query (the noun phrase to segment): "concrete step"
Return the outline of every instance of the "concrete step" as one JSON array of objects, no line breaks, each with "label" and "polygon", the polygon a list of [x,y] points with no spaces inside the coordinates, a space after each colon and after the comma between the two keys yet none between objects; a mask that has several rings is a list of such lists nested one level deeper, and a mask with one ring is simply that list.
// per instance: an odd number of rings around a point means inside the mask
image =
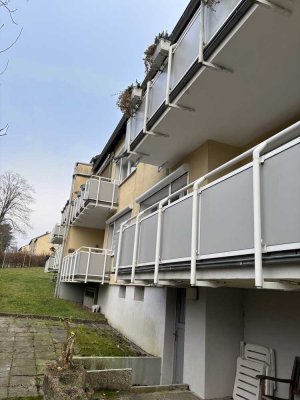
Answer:
[{"label": "concrete step", "polygon": [[169,390],[163,390],[163,387],[152,387],[152,391],[141,391],[145,388],[142,388],[139,392],[138,390],[131,392],[108,392],[99,392],[95,395],[94,400],[102,400],[106,399],[121,400],[199,400],[199,398],[191,392],[181,387],[177,389],[173,387]]},{"label": "concrete step", "polygon": [[187,391],[189,390],[189,386],[185,384],[173,384],[171,385],[165,385],[145,386],[133,386],[131,390],[131,392],[136,393],[147,393],[165,391]]}]

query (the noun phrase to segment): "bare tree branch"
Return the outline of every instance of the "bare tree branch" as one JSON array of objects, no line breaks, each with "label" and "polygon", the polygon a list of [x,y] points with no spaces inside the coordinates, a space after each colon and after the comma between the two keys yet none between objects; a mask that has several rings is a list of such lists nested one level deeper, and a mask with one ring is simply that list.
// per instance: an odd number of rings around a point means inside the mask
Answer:
[{"label": "bare tree branch", "polygon": [[0,53],[4,53],[5,52],[14,46],[20,37],[22,33],[23,29],[22,27],[17,37],[11,45],[6,48],[2,50],[0,50]]},{"label": "bare tree branch", "polygon": [[0,0],[0,7],[4,7],[8,13],[13,24],[18,25],[16,21],[15,21],[13,17],[13,13],[14,13],[18,10],[16,9],[10,9],[9,5],[9,1],[6,1]]},{"label": "bare tree branch", "polygon": [[0,77],[3,73],[4,74],[5,71],[7,70],[9,63],[10,60],[8,59],[5,67],[0,73]]},{"label": "bare tree branch", "polygon": [[[6,126],[4,128],[0,128],[0,132],[0,136],[4,136],[7,135],[7,132],[9,128],[9,126],[7,123]],[[2,132],[4,131],[4,133],[1,133]]]}]

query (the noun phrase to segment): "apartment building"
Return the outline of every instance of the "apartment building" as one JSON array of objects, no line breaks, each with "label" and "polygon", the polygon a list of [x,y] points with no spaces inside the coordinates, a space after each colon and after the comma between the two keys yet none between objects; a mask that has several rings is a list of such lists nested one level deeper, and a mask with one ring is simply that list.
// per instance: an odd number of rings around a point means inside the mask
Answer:
[{"label": "apartment building", "polygon": [[[300,238],[300,121],[300,3],[296,1],[234,0],[215,2],[212,9],[204,2],[192,0],[172,32],[167,53],[164,46],[158,47],[155,67],[150,70],[142,86],[142,93],[133,116],[122,118],[100,155],[93,158],[91,164],[76,164],[72,182],[71,193],[62,214],[61,255],[57,283],[57,295],[90,306],[98,303],[111,324],[148,352],[161,358],[161,383],[187,383],[201,398],[210,399],[231,396],[236,372],[236,361],[242,350],[241,342],[263,346],[275,353],[276,363],[272,373],[280,377],[290,377],[294,358],[300,354],[300,296],[299,292],[300,270],[299,260]],[[286,396],[288,388],[280,384],[267,388],[279,396]]]},{"label": "apartment building", "polygon": [[20,247],[19,251],[33,255],[38,255],[46,256],[51,254],[51,248],[52,246],[50,242],[50,233],[46,232],[46,233],[36,237],[32,238],[27,245]]}]

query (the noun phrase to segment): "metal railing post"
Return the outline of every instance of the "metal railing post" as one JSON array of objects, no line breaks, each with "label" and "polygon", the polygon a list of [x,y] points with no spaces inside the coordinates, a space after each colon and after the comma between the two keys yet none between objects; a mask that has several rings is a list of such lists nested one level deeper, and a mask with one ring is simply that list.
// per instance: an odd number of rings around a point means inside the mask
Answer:
[{"label": "metal railing post", "polygon": [[[143,132],[146,133],[147,133],[147,126],[148,118],[149,102],[150,90],[152,85],[152,81],[148,81],[147,84],[145,100],[145,108],[144,115],[143,128]],[[131,134],[131,130],[130,128],[130,132]]]},{"label": "metal railing post", "polygon": [[104,264],[102,276],[102,285],[104,284],[105,278],[106,267],[107,261],[107,250],[104,250]]},{"label": "metal railing post", "polygon": [[96,199],[96,203],[95,207],[97,207],[99,203],[99,198],[101,183],[101,179],[99,176],[98,182],[97,195]]},{"label": "metal railing post", "polygon": [[132,264],[131,283],[134,284],[135,282],[135,270],[137,262],[138,249],[139,237],[139,231],[140,223],[139,225],[140,219],[140,214],[138,214],[136,218],[136,225],[134,238],[133,257]]},{"label": "metal railing post", "polygon": [[256,288],[263,288],[263,280],[262,257],[262,248],[261,213],[261,178],[260,180],[261,170],[260,153],[266,146],[268,142],[262,142],[253,152],[253,200],[254,222],[254,246],[255,268],[255,284]]},{"label": "metal railing post", "polygon": [[74,263],[73,265],[72,278],[72,282],[74,282],[75,272],[76,265],[78,256],[78,252],[76,250]]},{"label": "metal railing post", "polygon": [[85,277],[85,283],[87,283],[89,268],[90,264],[91,252],[91,248],[89,248],[88,251],[88,256],[87,265]]},{"label": "metal railing post", "polygon": [[199,48],[198,61],[199,63],[203,63],[204,61],[204,27],[205,26],[204,11],[205,8],[204,1],[202,0],[200,6],[200,13],[199,17],[200,21],[200,25],[199,42]]},{"label": "metal railing post", "polygon": [[123,227],[125,226],[126,222],[126,221],[120,225],[120,229],[118,245],[117,255],[116,260],[115,269],[115,273],[114,280],[116,284],[117,282],[118,276],[118,272],[120,260],[121,249],[122,241]]},{"label": "metal railing post", "polygon": [[176,44],[174,44],[169,47],[168,62],[167,74],[166,91],[166,98],[165,102],[167,106],[168,105],[170,104],[170,95],[171,87],[170,89],[171,78],[172,64],[173,54],[173,50],[176,46]]},{"label": "metal railing post", "polygon": [[198,197],[199,189],[200,185],[204,182],[205,178],[206,177],[202,177],[194,183],[193,188],[193,193],[192,216],[192,225],[191,248],[191,271],[190,282],[192,286],[196,285],[196,265],[198,253],[198,230],[199,224],[198,226],[199,220],[199,204]]},{"label": "metal railing post", "polygon": [[163,203],[161,202],[160,201],[158,212],[157,234],[156,239],[156,247],[155,258],[154,277],[154,284],[157,285],[158,283],[159,268],[160,260],[161,244],[162,224]]}]

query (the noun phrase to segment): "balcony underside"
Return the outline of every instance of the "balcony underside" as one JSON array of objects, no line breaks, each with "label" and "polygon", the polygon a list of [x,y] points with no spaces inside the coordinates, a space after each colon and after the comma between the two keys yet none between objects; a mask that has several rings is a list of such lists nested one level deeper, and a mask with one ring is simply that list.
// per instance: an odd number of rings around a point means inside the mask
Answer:
[{"label": "balcony underside", "polygon": [[300,2],[280,1],[281,4],[292,9],[292,14],[288,16],[262,6],[254,5],[209,58],[210,62],[229,68],[232,73],[202,67],[188,84],[187,89],[174,100],[176,104],[194,108],[195,112],[186,111],[168,108],[155,123],[149,122],[148,130],[168,135],[168,137],[145,135],[141,132],[131,145],[132,150],[145,154],[142,158],[143,162],[159,166],[165,163],[171,166],[209,139],[235,146],[244,146],[261,134],[272,133],[299,119],[300,101],[299,81],[300,77]]},{"label": "balcony underside", "polygon": [[[243,257],[236,257],[220,259],[199,261],[197,264],[197,285],[210,286],[242,287],[247,288],[255,287],[254,280],[254,261],[253,256],[245,256]],[[276,282],[280,289],[280,284],[290,286],[290,290],[300,290],[300,256],[298,252],[283,252],[279,254],[271,254],[263,256],[263,270],[266,287],[268,287],[268,282]],[[161,285],[190,286],[190,262],[177,262],[179,263],[166,264],[159,267],[159,282]],[[154,265],[147,265],[149,266],[136,268],[135,279],[136,283],[143,282],[146,284],[153,284],[154,274]],[[131,268],[121,268],[119,271],[119,281],[130,281],[131,275]]]},{"label": "balcony underside", "polygon": [[100,203],[96,206],[96,201],[88,201],[85,205],[80,212],[79,215],[75,218],[71,224],[73,226],[85,227],[90,228],[101,229],[105,229],[106,221],[116,209],[115,207],[111,208],[111,204]]},{"label": "balcony underside", "polygon": [[[62,279],[63,282],[80,283],[91,282],[102,283],[102,276],[88,275],[87,277],[83,274],[75,274],[74,277],[75,278],[71,277],[71,279]],[[104,281],[103,283],[108,283],[110,279],[110,275],[109,274],[105,274]]]},{"label": "balcony underside", "polygon": [[54,244],[62,244],[63,240],[63,236],[61,235],[57,236],[55,236],[51,239],[51,243]]}]

